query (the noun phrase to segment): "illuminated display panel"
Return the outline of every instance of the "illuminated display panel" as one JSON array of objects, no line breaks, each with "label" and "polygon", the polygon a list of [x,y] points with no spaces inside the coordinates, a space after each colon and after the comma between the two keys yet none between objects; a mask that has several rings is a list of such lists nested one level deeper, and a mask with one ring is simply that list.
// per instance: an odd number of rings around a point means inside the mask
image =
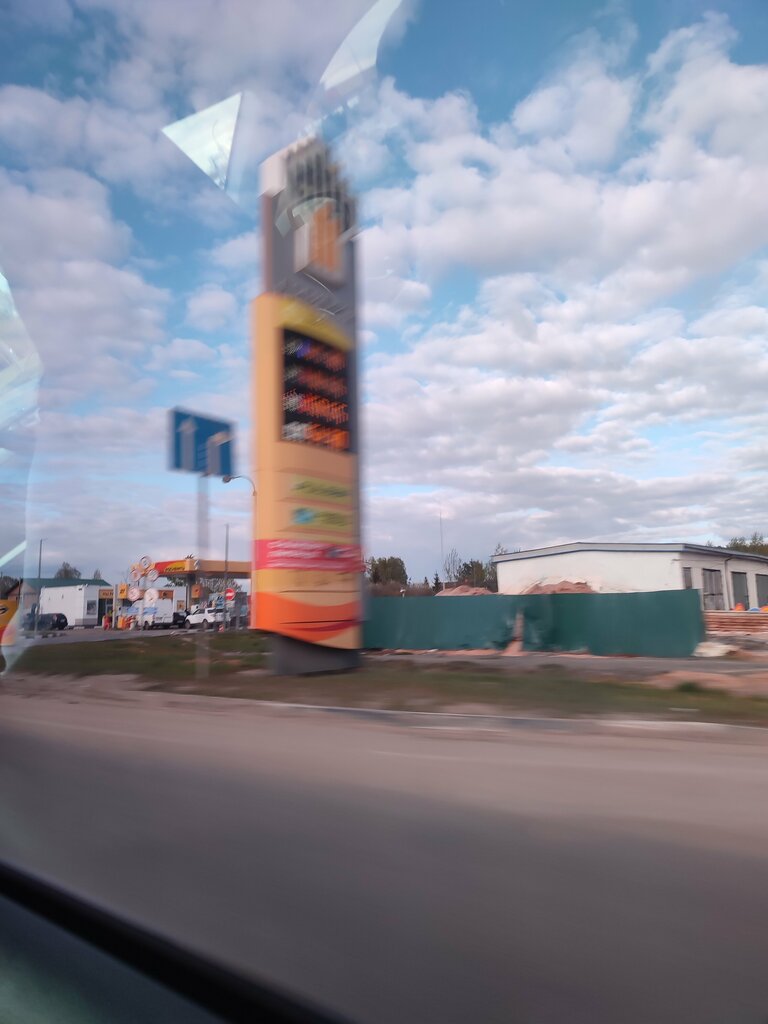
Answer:
[{"label": "illuminated display panel", "polygon": [[347,354],[335,347],[292,330],[283,330],[283,386],[282,405],[283,411],[282,440],[314,445],[337,451],[350,451],[348,365]]}]

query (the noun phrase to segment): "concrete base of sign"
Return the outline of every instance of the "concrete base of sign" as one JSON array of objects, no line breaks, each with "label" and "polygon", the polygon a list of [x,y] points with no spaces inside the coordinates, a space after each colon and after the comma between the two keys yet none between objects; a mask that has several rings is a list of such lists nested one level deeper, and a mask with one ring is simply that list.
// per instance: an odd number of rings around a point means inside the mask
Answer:
[{"label": "concrete base of sign", "polygon": [[271,636],[269,644],[268,666],[271,672],[276,675],[302,675],[351,671],[358,668],[361,663],[360,651],[335,649],[281,636]]}]

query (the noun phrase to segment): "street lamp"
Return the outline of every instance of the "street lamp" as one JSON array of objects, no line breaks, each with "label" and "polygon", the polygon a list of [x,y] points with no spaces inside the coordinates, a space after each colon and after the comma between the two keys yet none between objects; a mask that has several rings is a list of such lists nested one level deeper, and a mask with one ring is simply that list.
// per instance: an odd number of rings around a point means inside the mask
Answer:
[{"label": "street lamp", "polygon": [[[244,480],[251,485],[252,497],[254,500],[254,506],[252,510],[253,536],[256,536],[256,521],[255,500],[257,496],[257,488],[252,478],[246,475],[241,475],[224,475],[222,478],[223,483],[227,484],[235,480]],[[237,627],[239,630],[240,620],[240,612],[238,609],[237,620]],[[228,563],[228,526],[227,529],[227,554],[225,559]],[[255,570],[254,557],[252,552],[252,571]],[[251,596],[251,603],[255,600],[255,595],[252,591]],[[226,627],[226,611],[225,613],[225,629]],[[225,609],[226,607],[226,594],[225,596]],[[224,572],[228,571],[228,565]]]},{"label": "street lamp", "polygon": [[257,492],[256,486],[251,477],[243,475],[225,475],[221,478],[225,484],[237,479],[244,480],[251,484],[252,492],[252,496],[256,498]]},{"label": "street lamp", "polygon": [[42,552],[43,541],[48,538],[40,538],[39,543],[38,569],[37,586],[37,599],[35,609],[34,632],[36,636],[38,632],[40,609],[41,583],[41,574]]}]

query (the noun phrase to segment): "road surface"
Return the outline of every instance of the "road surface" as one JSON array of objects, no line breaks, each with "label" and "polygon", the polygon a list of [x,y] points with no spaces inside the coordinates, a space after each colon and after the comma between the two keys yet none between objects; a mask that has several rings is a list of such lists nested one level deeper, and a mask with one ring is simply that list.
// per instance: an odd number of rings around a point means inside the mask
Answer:
[{"label": "road surface", "polygon": [[0,855],[248,971],[369,1024],[601,1024],[765,1024],[768,1014],[768,745],[759,731],[745,731],[741,743],[704,731],[702,738],[477,732],[394,728],[319,714],[274,713],[241,702],[132,693],[120,701],[0,696]]}]

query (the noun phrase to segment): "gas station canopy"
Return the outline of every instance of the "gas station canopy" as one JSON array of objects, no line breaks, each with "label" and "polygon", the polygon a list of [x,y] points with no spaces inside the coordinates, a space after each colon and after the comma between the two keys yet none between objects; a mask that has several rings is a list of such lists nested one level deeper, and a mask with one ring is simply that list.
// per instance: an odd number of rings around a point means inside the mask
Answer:
[{"label": "gas station canopy", "polygon": [[236,579],[250,579],[252,569],[250,561],[231,561],[227,562],[223,560],[187,558],[168,561],[155,561],[154,566],[159,576],[187,576],[189,582],[193,582],[199,577],[216,577]]}]

